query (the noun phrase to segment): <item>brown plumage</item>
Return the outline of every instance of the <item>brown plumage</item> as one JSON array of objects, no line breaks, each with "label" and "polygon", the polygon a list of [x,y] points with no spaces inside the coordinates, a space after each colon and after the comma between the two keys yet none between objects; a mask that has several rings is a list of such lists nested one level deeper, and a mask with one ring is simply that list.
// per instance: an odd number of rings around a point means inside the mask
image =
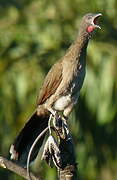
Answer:
[{"label": "brown plumage", "polygon": [[60,60],[58,63],[57,61],[56,65],[55,63],[49,72],[48,73],[46,77],[42,88],[41,88],[37,102],[38,105],[40,105],[44,103],[51,95],[55,93],[55,92],[62,80],[62,65]]},{"label": "brown plumage", "polygon": [[[27,165],[26,164],[27,158],[30,148],[38,134],[42,132],[47,126],[50,113],[54,114],[55,110],[56,112],[62,111],[64,116],[68,117],[78,99],[81,87],[82,87],[85,75],[86,57],[86,52],[88,43],[93,31],[97,28],[101,28],[96,24],[97,18],[102,14],[91,14],[91,13],[84,16],[81,23],[79,30],[78,36],[74,42],[70,47],[63,58],[62,58],[55,64],[53,66],[48,73],[45,79],[37,100],[37,108],[33,114],[24,126],[24,127],[16,138],[10,149],[11,159],[13,159],[23,166]],[[33,153],[31,157],[31,161],[34,160],[43,142],[44,137],[42,137],[34,148]]]}]

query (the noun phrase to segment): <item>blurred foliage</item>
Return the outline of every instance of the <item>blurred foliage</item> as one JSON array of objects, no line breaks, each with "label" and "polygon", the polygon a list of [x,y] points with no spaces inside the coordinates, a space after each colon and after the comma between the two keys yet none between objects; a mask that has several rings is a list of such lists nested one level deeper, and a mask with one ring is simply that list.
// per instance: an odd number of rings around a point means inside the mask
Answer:
[{"label": "blurred foliage", "polygon": [[[116,48],[117,44],[117,0],[89,0],[58,0],[19,0],[0,0],[0,137],[1,141],[0,146],[0,155],[8,156],[9,147],[19,130],[33,111],[35,107],[36,95],[41,85],[46,74],[50,68],[64,53],[74,39],[75,38],[81,17],[86,13],[91,12],[100,12],[104,15],[101,19],[101,23],[102,30],[96,32],[91,41],[88,49],[87,68],[87,74],[78,104],[75,108],[75,110],[71,115],[71,119],[70,123],[76,148],[79,176],[81,180],[113,180],[117,179],[117,69],[117,52]],[[44,162],[40,162],[34,164],[34,170],[41,173],[45,180],[53,180],[57,179],[55,168],[51,169]],[[0,179],[11,180],[20,180],[23,179],[13,174],[2,169],[0,169]]]}]

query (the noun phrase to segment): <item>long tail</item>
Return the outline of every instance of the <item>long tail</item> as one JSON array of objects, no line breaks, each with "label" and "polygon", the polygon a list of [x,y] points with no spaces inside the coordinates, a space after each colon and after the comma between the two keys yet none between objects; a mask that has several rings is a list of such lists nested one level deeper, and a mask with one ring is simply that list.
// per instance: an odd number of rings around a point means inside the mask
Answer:
[{"label": "long tail", "polygon": [[[48,124],[49,114],[41,115],[37,115],[37,114],[35,111],[33,114],[27,122],[23,128],[19,133],[14,142],[11,146],[10,149],[11,159],[15,160],[16,162],[22,166],[26,166],[27,159],[29,151],[31,147],[31,146],[38,135],[46,128]],[[42,136],[39,141],[34,148],[31,156],[30,161],[33,161],[35,159],[42,144],[45,136]]]}]

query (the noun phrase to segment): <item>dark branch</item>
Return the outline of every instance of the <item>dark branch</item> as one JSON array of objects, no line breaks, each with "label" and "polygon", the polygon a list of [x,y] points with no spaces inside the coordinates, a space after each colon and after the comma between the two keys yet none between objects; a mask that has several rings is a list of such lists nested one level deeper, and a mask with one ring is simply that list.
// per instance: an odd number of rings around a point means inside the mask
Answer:
[{"label": "dark branch", "polygon": [[58,167],[59,176],[59,180],[78,180],[77,171],[77,166],[75,154],[74,146],[71,134],[70,133],[69,127],[68,126],[67,121],[68,120],[59,118],[57,119],[56,117],[55,122],[56,120],[55,125],[57,131],[58,129],[59,135],[59,139],[60,139],[59,143],[59,147],[61,162],[61,167]]},{"label": "dark branch", "polygon": [[61,139],[59,147],[61,153],[62,163],[62,167],[60,168],[58,168],[59,176],[59,180],[78,180],[77,171],[77,166],[75,154],[74,147],[73,143],[72,138],[67,139],[69,140],[63,140]]},{"label": "dark branch", "polygon": [[[27,174],[27,170],[24,168],[23,168],[20,166],[9,160],[8,160],[5,158],[1,156],[0,157],[0,167],[2,167],[3,168],[11,171],[28,180]],[[34,173],[30,173],[31,178],[34,180],[42,180],[38,175],[38,177],[33,174]]]}]

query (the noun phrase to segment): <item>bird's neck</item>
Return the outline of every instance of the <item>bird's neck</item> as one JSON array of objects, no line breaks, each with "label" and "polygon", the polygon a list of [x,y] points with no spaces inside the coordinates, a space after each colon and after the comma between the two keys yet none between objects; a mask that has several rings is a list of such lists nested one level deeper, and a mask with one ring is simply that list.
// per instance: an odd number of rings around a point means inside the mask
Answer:
[{"label": "bird's neck", "polygon": [[88,34],[84,32],[83,34],[79,34],[75,42],[77,50],[77,58],[80,64],[84,65],[85,67],[86,63],[86,53],[89,40],[89,38]]},{"label": "bird's neck", "polygon": [[85,65],[86,57],[86,52],[89,40],[89,37],[87,33],[81,34],[79,33],[78,37],[76,39],[72,45],[70,47],[65,56],[66,58],[64,59],[68,62],[69,61],[71,61],[75,63],[81,62],[80,63]]},{"label": "bird's neck", "polygon": [[77,38],[74,44],[75,44],[76,48],[77,48],[78,54],[81,53],[83,52],[81,51],[86,51],[88,44],[89,40],[89,36],[87,32],[83,32],[85,33],[79,33]]}]

